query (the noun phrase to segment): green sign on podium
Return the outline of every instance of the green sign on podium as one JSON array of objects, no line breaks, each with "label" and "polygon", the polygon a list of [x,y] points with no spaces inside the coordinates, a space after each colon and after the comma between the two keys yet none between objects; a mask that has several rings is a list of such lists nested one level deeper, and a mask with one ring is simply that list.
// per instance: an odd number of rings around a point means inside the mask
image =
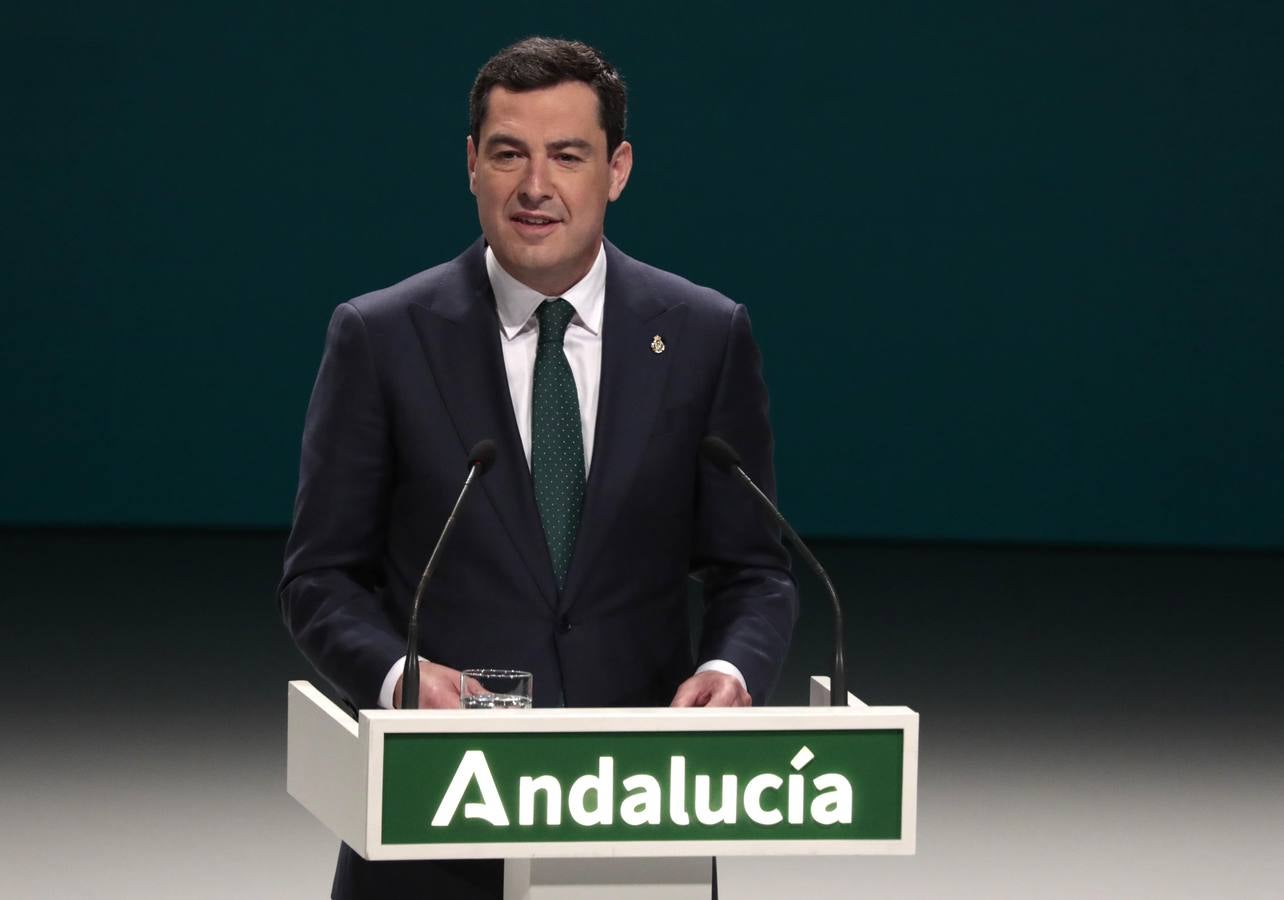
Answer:
[{"label": "green sign on podium", "polygon": [[901,837],[901,794],[904,736],[898,729],[854,731],[583,732],[567,733],[400,733],[384,737],[381,834],[384,844],[504,842],[730,840],[895,840]]}]

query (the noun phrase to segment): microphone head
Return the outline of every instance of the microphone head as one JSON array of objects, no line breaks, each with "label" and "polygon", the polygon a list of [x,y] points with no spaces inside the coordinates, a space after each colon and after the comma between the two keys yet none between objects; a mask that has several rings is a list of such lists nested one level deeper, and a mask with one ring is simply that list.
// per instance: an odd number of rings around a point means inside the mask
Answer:
[{"label": "microphone head", "polygon": [[727,442],[717,436],[709,435],[700,440],[700,450],[704,458],[723,471],[728,473],[733,467],[741,466],[741,457]]},{"label": "microphone head", "polygon": [[479,470],[477,474],[485,474],[494,462],[496,455],[496,445],[494,439],[483,439],[475,444],[469,453],[468,462],[469,467],[475,467]]}]

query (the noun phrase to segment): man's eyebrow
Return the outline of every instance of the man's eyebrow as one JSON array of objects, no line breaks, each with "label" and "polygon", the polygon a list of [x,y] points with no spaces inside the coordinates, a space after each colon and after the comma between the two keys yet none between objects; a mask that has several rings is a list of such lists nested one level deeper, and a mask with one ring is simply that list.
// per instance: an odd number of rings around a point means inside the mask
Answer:
[{"label": "man's eyebrow", "polygon": [[499,145],[508,145],[523,150],[528,149],[526,143],[517,137],[502,133],[497,133],[488,137],[485,143],[486,148],[490,148]]},{"label": "man's eyebrow", "polygon": [[576,138],[554,141],[546,144],[546,149],[550,151],[555,152],[567,149],[576,149],[588,152],[592,152],[593,146],[588,140]]}]

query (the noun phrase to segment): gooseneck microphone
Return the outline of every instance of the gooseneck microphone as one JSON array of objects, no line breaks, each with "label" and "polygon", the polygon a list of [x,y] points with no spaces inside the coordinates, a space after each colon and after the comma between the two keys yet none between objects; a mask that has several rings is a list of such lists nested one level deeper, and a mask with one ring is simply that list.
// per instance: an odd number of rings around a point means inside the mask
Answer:
[{"label": "gooseneck microphone", "polygon": [[837,593],[827,573],[771,500],[753,481],[743,469],[740,456],[727,442],[711,434],[702,439],[700,449],[704,458],[723,471],[737,476],[750,490],[810,567],[818,576],[827,590],[833,607],[834,623],[834,643],[833,660],[830,678],[830,706],[847,707],[844,652],[845,643],[842,610]]},{"label": "gooseneck microphone", "polygon": [[487,471],[496,459],[496,445],[492,439],[484,439],[474,445],[468,456],[468,472],[461,490],[431,554],[415,593],[407,629],[407,649],[402,681],[401,709],[417,709],[419,696],[418,633],[418,615],[422,599],[429,581],[436,568],[440,553],[451,531],[464,501],[476,479]]}]

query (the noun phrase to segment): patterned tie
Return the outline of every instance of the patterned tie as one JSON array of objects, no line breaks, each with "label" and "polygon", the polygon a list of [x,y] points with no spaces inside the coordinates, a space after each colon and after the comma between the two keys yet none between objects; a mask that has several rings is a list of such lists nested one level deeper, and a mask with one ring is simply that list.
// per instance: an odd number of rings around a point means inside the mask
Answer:
[{"label": "patterned tie", "polygon": [[564,588],[578,529],[585,491],[585,475],[581,421],[575,382],[563,348],[565,332],[575,309],[563,298],[543,302],[537,311],[539,331],[532,390],[532,473],[536,500],[559,589]]}]

